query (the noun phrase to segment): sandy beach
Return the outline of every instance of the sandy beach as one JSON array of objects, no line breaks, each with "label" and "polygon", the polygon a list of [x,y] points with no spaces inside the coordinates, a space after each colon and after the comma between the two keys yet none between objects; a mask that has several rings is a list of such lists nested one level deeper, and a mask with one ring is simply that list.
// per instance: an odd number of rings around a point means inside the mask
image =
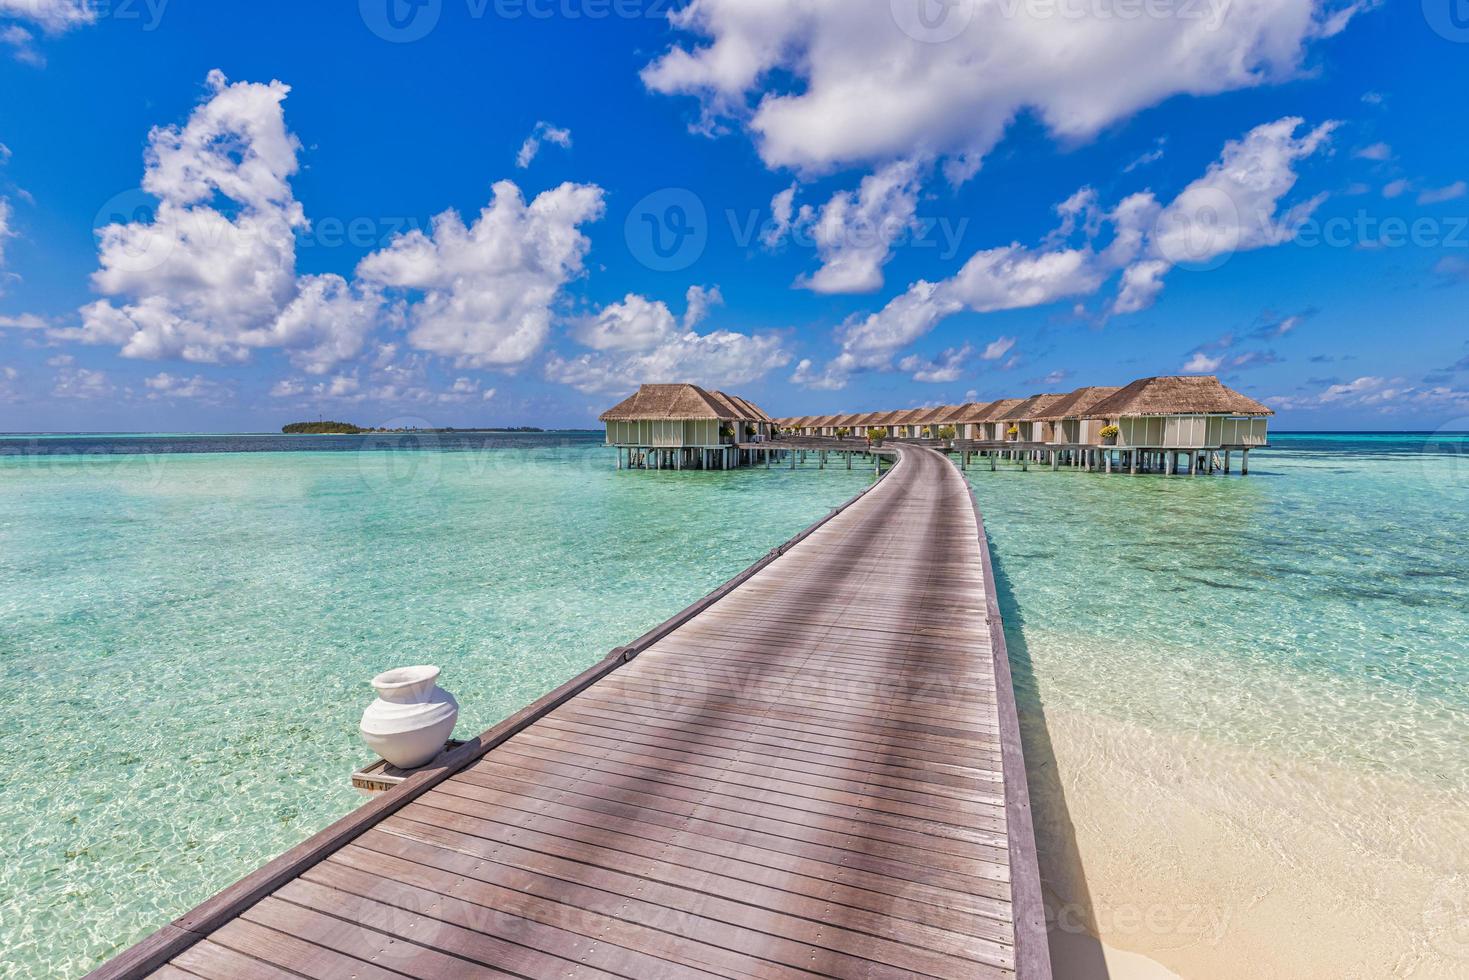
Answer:
[{"label": "sandy beach", "polygon": [[1462,797],[1415,782],[1284,760],[1262,753],[1161,734],[1138,725],[1069,710],[1051,710],[1022,717],[1057,976],[1152,979],[1176,975],[1194,980],[1410,977],[1419,980],[1469,975],[1469,811]]}]

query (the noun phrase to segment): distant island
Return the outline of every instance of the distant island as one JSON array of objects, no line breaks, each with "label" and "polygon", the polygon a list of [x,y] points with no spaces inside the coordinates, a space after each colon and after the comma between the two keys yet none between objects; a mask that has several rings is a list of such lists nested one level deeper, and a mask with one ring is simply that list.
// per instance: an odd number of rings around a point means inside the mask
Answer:
[{"label": "distant island", "polygon": [[309,421],[291,423],[282,427],[283,434],[361,434],[365,430],[353,424],[335,421]]},{"label": "distant island", "polygon": [[307,421],[290,423],[282,427],[283,434],[344,434],[348,435],[390,432],[482,432],[537,433],[546,432],[543,428],[529,426],[509,427],[486,427],[458,428],[454,427],[428,428],[406,427],[394,428],[378,427],[380,428],[360,427],[354,424],[337,421]]}]

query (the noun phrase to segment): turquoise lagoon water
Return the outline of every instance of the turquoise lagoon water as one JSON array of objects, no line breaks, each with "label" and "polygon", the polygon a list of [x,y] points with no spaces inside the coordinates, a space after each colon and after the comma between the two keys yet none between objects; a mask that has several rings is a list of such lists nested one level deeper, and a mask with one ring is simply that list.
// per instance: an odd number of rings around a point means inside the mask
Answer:
[{"label": "turquoise lagoon water", "polygon": [[1138,476],[980,468],[971,473],[990,536],[1020,710],[1044,891],[1054,919],[1053,946],[1088,961],[1061,933],[1085,931],[1194,980],[1277,977],[1322,980],[1465,977],[1469,947],[1469,555],[1462,544],[1469,505],[1469,435],[1275,436],[1270,450],[1253,452],[1249,477]]},{"label": "turquoise lagoon water", "polygon": [[[463,706],[460,734],[477,732],[696,598],[866,484],[865,472],[615,473],[609,453],[586,438],[424,436],[426,450],[382,453],[394,440],[191,437],[0,442],[0,752],[0,975],[78,974],[355,806],[345,776],[365,757],[354,730],[373,672],[396,663],[438,662]],[[1023,712],[1073,710],[1142,726],[1421,782],[1469,801],[1469,560],[1461,544],[1469,497],[1469,437],[1275,435],[1273,449],[1253,453],[1249,478],[1130,477],[1043,470],[972,471],[992,543]]]},{"label": "turquoise lagoon water", "polygon": [[171,437],[167,440],[0,440],[0,897],[0,976],[76,976],[361,803],[346,777],[370,756],[355,735],[372,674],[393,665],[434,662],[461,703],[460,737],[479,732],[698,598],[871,482],[870,470],[616,473],[613,454],[590,437],[424,436],[428,450],[390,452],[398,437]]},{"label": "turquoise lagoon water", "polygon": [[1469,508],[1469,435],[1272,435],[1272,449],[1252,452],[1250,476],[1161,478],[1007,469],[971,472],[991,539],[1009,640],[1035,662],[1016,677],[1022,702],[1101,713],[1124,721],[1413,778],[1469,791],[1469,554],[1463,545]]}]

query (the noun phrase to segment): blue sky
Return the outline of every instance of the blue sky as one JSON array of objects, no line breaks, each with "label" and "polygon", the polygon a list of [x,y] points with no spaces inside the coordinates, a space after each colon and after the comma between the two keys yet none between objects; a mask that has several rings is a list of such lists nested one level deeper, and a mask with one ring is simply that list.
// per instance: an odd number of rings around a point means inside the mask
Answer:
[{"label": "blue sky", "polygon": [[140,0],[0,0],[0,399],[0,431],[265,429],[316,415],[380,423],[585,425],[640,380],[692,380],[741,392],[781,415],[986,400],[1178,372],[1214,373],[1279,410],[1278,428],[1469,428],[1469,149],[1457,100],[1469,78],[1469,23],[1447,4],[1216,0],[841,0],[678,0],[374,0],[326,5]]}]

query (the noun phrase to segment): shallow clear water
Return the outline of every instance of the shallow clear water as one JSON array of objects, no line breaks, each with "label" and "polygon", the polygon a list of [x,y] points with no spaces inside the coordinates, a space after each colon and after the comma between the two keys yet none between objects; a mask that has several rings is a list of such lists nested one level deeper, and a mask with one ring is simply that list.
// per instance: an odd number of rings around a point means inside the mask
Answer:
[{"label": "shallow clear water", "polygon": [[1331,980],[1404,976],[1433,980],[1465,977],[1465,903],[1469,893],[1469,558],[1462,545],[1462,516],[1469,511],[1469,437],[1461,435],[1273,436],[1270,451],[1253,453],[1249,477],[1138,476],[982,468],[970,474],[988,525],[1018,696],[1043,886],[1056,932],[1086,932],[1194,980],[1262,976]]},{"label": "shallow clear water", "polygon": [[[400,437],[223,437],[0,439],[0,845],[0,976],[78,974],[355,806],[345,776],[367,756],[354,731],[373,673],[392,664],[436,662],[463,706],[459,734],[476,733],[690,602],[867,484],[868,472],[615,473],[611,454],[586,438],[448,434],[416,437],[426,451],[396,452]],[[1469,799],[1469,559],[1461,545],[1463,515],[1469,511],[1469,436],[1273,436],[1274,448],[1252,454],[1249,478],[1136,477],[1010,469],[971,472],[991,538],[1023,711],[1072,710],[1164,732],[1418,782]],[[1309,801],[1342,822],[1383,812],[1348,789]],[[1445,842],[1415,838],[1404,845],[1426,852]]]},{"label": "shallow clear water", "polygon": [[1420,779],[1441,787],[1469,790],[1469,559],[1463,545],[1464,517],[1469,511],[1469,435],[1272,435],[1272,449],[1252,453],[1249,477],[1156,477],[1008,468],[970,473],[990,535],[1011,651],[1031,662],[1016,672],[1022,701],[1093,712],[1162,729]]},{"label": "shallow clear water", "polygon": [[370,757],[355,733],[373,674],[392,665],[435,662],[462,705],[459,736],[477,733],[693,601],[855,493],[872,478],[864,469],[617,473],[613,454],[588,437],[452,435],[418,437],[429,449],[395,452],[399,437],[228,437],[151,439],[0,440],[0,865],[0,976],[77,975],[358,805],[346,777]]}]

